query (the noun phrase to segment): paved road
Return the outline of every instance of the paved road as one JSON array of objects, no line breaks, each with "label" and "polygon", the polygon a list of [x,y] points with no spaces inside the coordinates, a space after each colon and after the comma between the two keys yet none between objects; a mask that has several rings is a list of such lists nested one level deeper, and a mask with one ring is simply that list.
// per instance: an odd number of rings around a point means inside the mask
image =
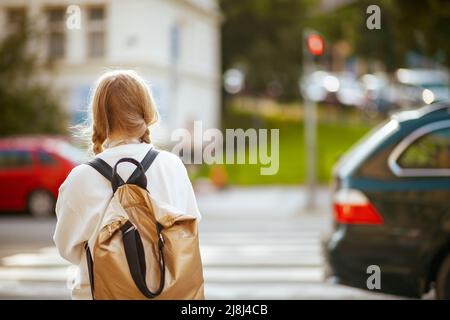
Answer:
[{"label": "paved road", "polygon": [[[321,235],[329,226],[327,217],[303,214],[299,216],[266,215],[243,218],[239,214],[228,217],[209,215],[205,216],[200,227],[205,280],[205,289],[207,298],[214,299],[365,299],[397,298],[324,282],[319,243]],[[65,261],[58,257],[51,239],[54,227],[54,219],[36,220],[31,218],[8,215],[0,217],[0,298],[31,299],[69,299],[69,293],[66,287],[65,280],[70,268]]]}]

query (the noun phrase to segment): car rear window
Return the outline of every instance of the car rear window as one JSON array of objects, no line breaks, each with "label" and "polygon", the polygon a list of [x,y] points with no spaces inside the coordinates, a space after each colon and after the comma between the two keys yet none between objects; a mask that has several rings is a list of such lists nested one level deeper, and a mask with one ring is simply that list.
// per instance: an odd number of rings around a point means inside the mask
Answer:
[{"label": "car rear window", "polygon": [[32,156],[30,152],[25,150],[0,150],[0,169],[7,169],[21,167],[32,166]]},{"label": "car rear window", "polygon": [[398,160],[398,164],[403,168],[441,169],[450,169],[450,128],[443,128],[445,129],[436,130],[423,136],[412,143],[403,153]]}]

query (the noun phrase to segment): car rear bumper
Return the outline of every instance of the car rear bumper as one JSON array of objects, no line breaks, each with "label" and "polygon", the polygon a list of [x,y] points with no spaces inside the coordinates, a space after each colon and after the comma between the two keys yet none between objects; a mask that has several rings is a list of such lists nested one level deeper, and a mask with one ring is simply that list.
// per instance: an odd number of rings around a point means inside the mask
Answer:
[{"label": "car rear bumper", "polygon": [[[417,278],[410,270],[410,268],[405,268],[403,262],[396,264],[395,259],[390,262],[386,262],[390,259],[380,259],[379,257],[383,255],[384,248],[374,246],[373,243],[365,242],[364,238],[353,239],[348,236],[348,230],[346,226],[340,226],[334,232],[323,238],[321,246],[324,258],[324,263],[325,277],[341,284],[363,289],[369,290],[367,284],[368,278],[373,274],[367,268],[372,265],[380,266],[381,286],[380,290],[374,289],[370,291],[399,295],[410,297],[420,297],[419,289]],[[386,255],[391,254],[386,251]]]}]

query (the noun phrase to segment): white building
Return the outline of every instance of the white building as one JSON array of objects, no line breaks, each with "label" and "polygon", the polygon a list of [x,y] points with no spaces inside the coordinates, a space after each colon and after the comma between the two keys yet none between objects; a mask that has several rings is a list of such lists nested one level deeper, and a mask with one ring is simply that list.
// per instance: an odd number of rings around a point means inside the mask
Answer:
[{"label": "white building", "polygon": [[61,100],[72,116],[72,122],[79,122],[86,113],[90,90],[96,78],[104,71],[119,68],[136,69],[150,84],[162,119],[158,137],[167,137],[169,132],[175,128],[188,127],[193,120],[202,120],[204,128],[218,126],[220,114],[220,29],[221,17],[215,0],[0,0],[0,30],[8,32],[20,16],[27,15],[36,25],[37,29],[44,31],[44,37],[32,46],[44,63],[51,58],[54,67],[45,69],[42,75],[42,80],[50,82],[61,94]]}]

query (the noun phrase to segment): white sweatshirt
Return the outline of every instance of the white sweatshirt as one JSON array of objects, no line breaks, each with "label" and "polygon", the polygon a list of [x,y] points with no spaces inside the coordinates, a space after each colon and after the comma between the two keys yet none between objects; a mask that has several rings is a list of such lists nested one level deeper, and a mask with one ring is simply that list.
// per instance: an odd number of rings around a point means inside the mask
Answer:
[{"label": "white sweatshirt", "polygon": [[[102,215],[105,211],[112,196],[111,183],[93,168],[85,163],[74,168],[60,187],[56,206],[57,224],[53,238],[60,255],[74,265],[74,272],[69,278],[68,284],[71,290],[73,299],[91,299],[90,287],[85,254],[83,244],[90,238]],[[169,152],[161,151],[146,173],[148,184],[147,189],[155,200],[164,202],[188,214],[196,216],[201,219],[193,190],[184,165],[178,157]],[[153,145],[143,143],[135,143],[116,146],[108,149],[97,155],[113,167],[118,160],[125,157],[132,157],[140,162]],[[136,167],[130,163],[121,163],[118,167],[118,172],[125,182]]]}]

